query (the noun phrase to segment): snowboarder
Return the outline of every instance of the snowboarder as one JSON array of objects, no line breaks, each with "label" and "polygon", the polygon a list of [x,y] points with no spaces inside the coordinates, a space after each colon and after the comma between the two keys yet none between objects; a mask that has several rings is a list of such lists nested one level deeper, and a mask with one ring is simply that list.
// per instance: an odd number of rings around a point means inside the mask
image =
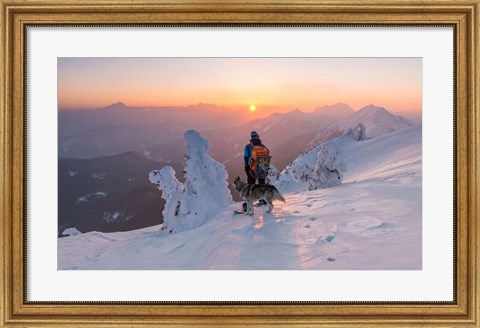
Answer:
[{"label": "snowboarder", "polygon": [[[255,131],[251,131],[251,137],[250,142],[245,146],[244,151],[244,162],[245,170],[247,177],[247,183],[252,185],[256,183],[257,179],[259,185],[264,185],[268,172],[271,157],[268,148],[262,144],[259,134]],[[263,205],[267,204],[264,199],[260,200],[258,205]],[[247,205],[246,201],[243,205],[243,211],[246,212],[247,210]]]}]

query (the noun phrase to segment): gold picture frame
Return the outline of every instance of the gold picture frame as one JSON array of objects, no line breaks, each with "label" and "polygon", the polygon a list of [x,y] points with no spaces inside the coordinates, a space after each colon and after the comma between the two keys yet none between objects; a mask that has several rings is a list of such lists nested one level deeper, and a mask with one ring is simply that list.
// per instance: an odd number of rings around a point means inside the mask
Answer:
[{"label": "gold picture frame", "polygon": [[[0,327],[102,327],[123,326],[136,327],[159,326],[219,326],[242,325],[256,327],[285,325],[299,327],[342,326],[381,326],[480,327],[479,250],[478,209],[479,205],[480,101],[479,93],[480,77],[478,73],[480,58],[480,0],[461,0],[413,1],[349,0],[338,2],[327,0],[298,0],[274,2],[263,0],[253,2],[241,1],[183,1],[179,0],[155,1],[141,0],[133,2],[128,0],[0,0],[1,18],[1,64],[3,73],[0,91],[1,196],[0,200],[2,248],[1,272],[2,286]],[[342,25],[454,25],[455,35],[455,140],[456,172],[455,183],[456,213],[454,302],[422,303],[355,302],[349,303],[268,303],[242,302],[236,303],[218,302],[206,303],[72,302],[28,302],[25,297],[26,279],[25,264],[25,179],[26,158],[25,111],[25,37],[27,25],[68,25],[215,24],[319,24]]]}]

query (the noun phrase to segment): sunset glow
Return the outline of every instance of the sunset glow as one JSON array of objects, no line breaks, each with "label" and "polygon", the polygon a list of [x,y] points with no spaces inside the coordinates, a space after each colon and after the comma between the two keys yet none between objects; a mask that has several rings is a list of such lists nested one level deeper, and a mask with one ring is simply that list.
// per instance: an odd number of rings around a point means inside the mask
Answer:
[{"label": "sunset glow", "polygon": [[251,105],[249,108],[250,111],[253,112],[256,110],[256,106],[255,105]]},{"label": "sunset glow", "polygon": [[130,106],[187,106],[199,103],[206,103],[244,111],[246,103],[251,112],[257,115],[288,111],[297,108],[303,111],[312,111],[318,106],[343,102],[357,109],[370,104],[375,104],[396,111],[420,112],[422,105],[422,58],[416,58],[58,58],[58,109],[84,109],[101,108],[120,101]]}]

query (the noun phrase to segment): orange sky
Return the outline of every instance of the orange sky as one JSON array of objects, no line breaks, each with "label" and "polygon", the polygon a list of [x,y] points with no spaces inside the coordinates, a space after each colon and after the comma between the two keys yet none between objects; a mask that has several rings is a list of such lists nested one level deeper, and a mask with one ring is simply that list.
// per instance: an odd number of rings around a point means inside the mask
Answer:
[{"label": "orange sky", "polygon": [[371,104],[382,106],[395,112],[420,112],[422,105],[422,58],[58,58],[58,109],[79,109],[100,108],[119,101],[131,106],[186,106],[198,103],[209,103],[231,108],[248,110],[250,105],[256,105],[258,113],[267,114],[275,111],[282,112],[297,108],[308,112],[319,106],[342,102],[347,103],[355,109]]}]

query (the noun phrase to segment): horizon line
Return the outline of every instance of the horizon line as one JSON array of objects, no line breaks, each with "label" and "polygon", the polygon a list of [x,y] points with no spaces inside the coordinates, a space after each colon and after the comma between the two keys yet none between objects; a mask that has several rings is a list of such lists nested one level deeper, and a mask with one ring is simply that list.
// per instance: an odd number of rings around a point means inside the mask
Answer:
[{"label": "horizon line", "polygon": [[[154,105],[129,105],[122,101],[117,101],[104,106],[76,108],[74,107],[64,107],[58,106],[58,111],[87,111],[107,109],[116,105],[123,106],[131,109],[136,108],[140,109],[178,108],[188,109],[193,107],[204,106],[210,106],[222,109],[241,110],[240,107],[248,108],[248,105],[236,105],[232,106],[209,103],[199,102],[195,104],[183,105],[162,105],[158,104]],[[284,113],[297,110],[306,113],[312,112],[322,107],[328,107],[338,105],[346,105],[356,112],[366,107],[373,106],[386,109],[393,112],[421,112],[423,108],[417,109],[410,109],[396,110],[394,111],[382,105],[378,105],[370,103],[358,108],[351,107],[348,103],[339,101],[335,103],[319,105],[310,110],[302,110],[297,106],[288,108],[292,109],[282,112],[272,112],[275,113]],[[257,105],[257,107],[265,107],[269,108],[276,107],[287,107],[280,105]]]}]

